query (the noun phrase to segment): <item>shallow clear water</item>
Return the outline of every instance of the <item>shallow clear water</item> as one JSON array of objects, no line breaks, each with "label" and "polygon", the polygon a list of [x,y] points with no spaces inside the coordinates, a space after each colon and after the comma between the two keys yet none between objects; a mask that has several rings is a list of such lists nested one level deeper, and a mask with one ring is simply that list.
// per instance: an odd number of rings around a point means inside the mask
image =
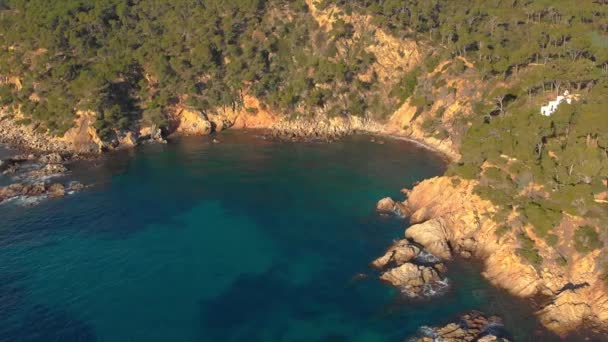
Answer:
[{"label": "shallow clear water", "polygon": [[467,310],[478,309],[502,315],[520,340],[533,340],[536,323],[522,305],[487,285],[474,265],[450,264],[451,291],[441,298],[419,303],[401,301],[393,289],[380,282],[368,263],[383,252],[392,240],[403,236],[404,221],[379,217],[374,211],[376,200],[387,195],[401,198],[398,190],[420,180],[443,173],[444,164],[438,157],[407,142],[387,140],[384,145],[369,143],[369,137],[357,136],[332,144],[273,143],[251,135],[232,133],[220,136],[221,144],[213,144],[206,138],[183,139],[167,145],[152,145],[110,155],[103,160],[76,164],[70,177],[96,186],[81,193],[28,208],[8,204],[0,207],[0,341],[401,341],[416,332],[418,326],[444,323]]}]

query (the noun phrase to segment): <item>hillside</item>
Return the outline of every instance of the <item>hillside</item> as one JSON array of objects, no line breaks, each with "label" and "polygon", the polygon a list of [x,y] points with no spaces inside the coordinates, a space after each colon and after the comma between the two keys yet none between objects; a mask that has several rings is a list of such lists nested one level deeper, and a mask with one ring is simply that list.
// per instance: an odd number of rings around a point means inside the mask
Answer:
[{"label": "hillside", "polygon": [[[409,137],[438,149],[453,160],[446,176],[415,187],[413,194],[449,188],[477,206],[460,206],[457,210],[464,218],[457,224],[445,224],[462,232],[462,222],[481,225],[483,248],[466,252],[486,261],[487,277],[518,296],[547,296],[541,312],[545,325],[564,334],[584,324],[604,325],[608,320],[608,109],[608,1],[403,1],[227,0],[221,1],[7,0],[0,7],[0,98],[4,136],[12,135],[39,148],[96,151],[134,145],[140,140],[173,134],[206,134],[229,127],[267,127],[314,132],[323,127],[332,132],[359,130]],[[530,280],[525,291],[491,271],[511,266],[511,276]],[[413,211],[440,206],[441,196],[423,200],[419,198],[405,202]],[[433,214],[419,214],[418,220],[446,219],[448,211],[436,209]],[[546,116],[540,111],[567,91],[566,97]],[[475,236],[468,230],[446,239]],[[471,210],[479,210],[484,215],[467,216]],[[501,259],[487,257],[500,250]]]}]

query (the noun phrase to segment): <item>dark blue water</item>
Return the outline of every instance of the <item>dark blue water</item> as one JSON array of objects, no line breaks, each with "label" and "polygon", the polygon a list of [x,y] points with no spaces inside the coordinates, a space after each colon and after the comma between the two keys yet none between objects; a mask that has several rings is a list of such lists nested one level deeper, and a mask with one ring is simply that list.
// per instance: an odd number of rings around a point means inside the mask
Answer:
[{"label": "dark blue water", "polygon": [[12,205],[0,206],[0,341],[400,341],[414,333],[419,326],[443,323],[472,308],[503,315],[508,323],[517,322],[515,333],[527,339],[537,323],[517,310],[520,305],[487,285],[474,266],[449,265],[453,289],[447,296],[419,304],[400,300],[394,289],[381,283],[369,265],[396,238],[403,236],[403,221],[378,217],[373,211],[377,199],[390,195],[400,198],[399,190],[419,180],[441,174],[445,166],[437,156],[404,141],[388,141],[383,145],[371,143],[365,135],[330,144],[299,144],[267,142],[252,135],[233,133],[221,136],[221,144],[213,144],[206,138],[185,139],[166,145],[151,145],[107,156],[104,160],[77,164],[71,177],[96,186],[84,192],[29,208]]}]

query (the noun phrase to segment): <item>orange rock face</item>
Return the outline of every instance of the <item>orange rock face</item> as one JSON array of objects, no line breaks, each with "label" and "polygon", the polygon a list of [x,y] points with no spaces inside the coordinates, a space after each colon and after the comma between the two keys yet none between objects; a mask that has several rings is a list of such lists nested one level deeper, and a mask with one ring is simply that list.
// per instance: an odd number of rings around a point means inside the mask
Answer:
[{"label": "orange rock face", "polygon": [[[533,240],[543,259],[542,264],[535,268],[517,254],[519,243],[516,237],[517,232],[511,231],[499,237],[495,231],[499,225],[490,218],[496,209],[491,202],[481,199],[472,192],[476,182],[464,180],[454,182],[450,177],[438,177],[421,182],[410,193],[408,199],[404,204],[411,213],[411,222],[425,224],[413,227],[415,231],[408,234],[427,249],[437,249],[437,254],[442,252],[442,243],[448,242],[454,254],[478,258],[484,262],[483,274],[492,284],[520,297],[530,297],[541,294],[551,297],[551,301],[539,310],[539,318],[544,325],[559,334],[564,335],[579,328],[584,324],[591,323],[600,326],[608,326],[608,296],[598,263],[599,250],[582,256],[572,248],[574,226],[578,226],[580,218],[568,217],[556,230],[560,243],[555,246],[549,246],[534,235],[531,229],[525,228]],[[568,265],[561,265],[556,261],[563,252],[568,252]]]}]

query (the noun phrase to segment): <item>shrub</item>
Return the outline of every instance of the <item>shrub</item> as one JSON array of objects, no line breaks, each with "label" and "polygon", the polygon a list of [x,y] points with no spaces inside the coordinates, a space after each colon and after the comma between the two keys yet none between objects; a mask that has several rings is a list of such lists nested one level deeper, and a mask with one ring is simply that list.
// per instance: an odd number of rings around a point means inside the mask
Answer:
[{"label": "shrub", "polygon": [[433,83],[433,87],[434,89],[438,89],[443,87],[447,85],[447,81],[445,79],[441,78],[436,80]]},{"label": "shrub", "polygon": [[400,103],[403,103],[414,94],[418,81],[419,72],[417,69],[412,71],[405,74],[400,80],[393,88],[390,93],[390,97],[395,97],[399,99]]},{"label": "shrub", "polygon": [[537,268],[541,265],[543,260],[538,251],[535,247],[534,241],[528,237],[525,233],[518,234],[518,239],[520,243],[521,247],[517,251],[522,258],[527,261],[532,265]]},{"label": "shrub", "polygon": [[603,242],[599,239],[599,235],[593,227],[589,226],[583,226],[578,228],[575,232],[574,238],[575,242],[575,248],[578,252],[583,253],[588,253],[592,251],[603,247]]},{"label": "shrub", "polygon": [[548,245],[552,246],[556,246],[557,245],[559,241],[557,236],[553,234],[549,234],[545,237],[545,241],[546,241]]},{"label": "shrub", "polygon": [[16,122],[17,126],[18,125],[26,126],[31,124],[32,122],[32,120],[28,118],[24,118],[26,119],[21,119],[17,121]]},{"label": "shrub", "polygon": [[425,67],[427,72],[432,72],[439,66],[441,59],[439,55],[435,54],[427,58],[425,62]]},{"label": "shrub", "polygon": [[445,175],[452,176],[456,175],[466,179],[476,179],[480,173],[480,169],[478,165],[471,163],[460,163],[451,165]]},{"label": "shrub", "polygon": [[561,213],[540,205],[534,202],[530,202],[524,207],[523,212],[529,223],[533,225],[535,232],[539,234],[541,237],[545,238],[554,227],[558,225],[561,219],[562,215]]},{"label": "shrub", "polygon": [[9,105],[13,103],[15,99],[13,94],[12,89],[9,85],[0,85],[0,106],[5,106]]},{"label": "shrub", "polygon": [[467,68],[464,62],[459,58],[456,58],[452,64],[451,69],[455,74],[462,74]]},{"label": "shrub", "polygon": [[509,225],[505,224],[503,224],[496,229],[495,233],[499,238],[503,236],[511,230],[511,228]]}]

